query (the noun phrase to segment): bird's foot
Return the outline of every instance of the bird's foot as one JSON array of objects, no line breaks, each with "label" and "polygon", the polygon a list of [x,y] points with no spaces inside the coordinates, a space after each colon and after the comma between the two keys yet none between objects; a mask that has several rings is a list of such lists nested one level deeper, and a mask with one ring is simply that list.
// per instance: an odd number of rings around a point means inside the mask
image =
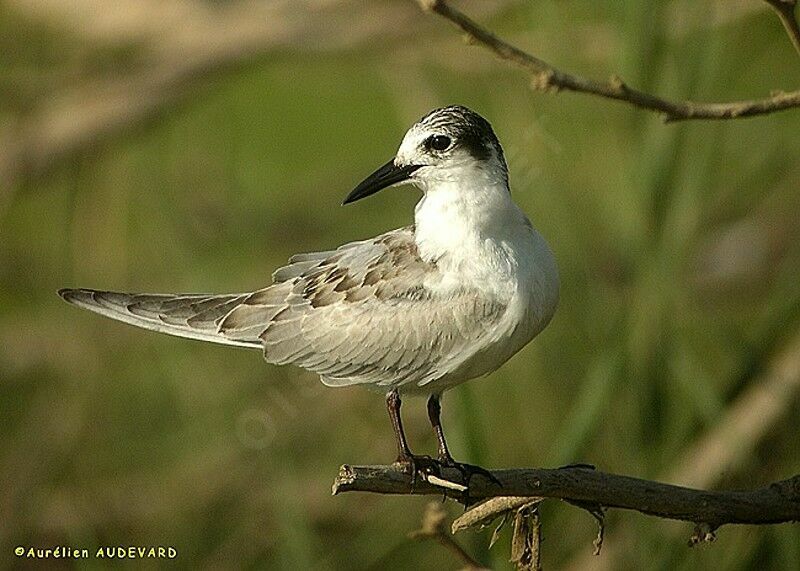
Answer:
[{"label": "bird's foot", "polygon": [[395,462],[396,465],[400,466],[403,471],[411,474],[411,488],[413,490],[418,478],[426,480],[428,475],[440,476],[441,472],[441,467],[438,461],[426,455],[421,455],[405,454],[399,456]]},{"label": "bird's foot", "polygon": [[477,474],[484,477],[498,486],[502,486],[499,480],[488,470],[479,466],[455,461],[451,456],[447,455],[439,457],[439,462],[441,466],[458,470],[462,477],[464,485],[468,487],[473,476]]},{"label": "bird's foot", "polygon": [[455,461],[451,456],[440,456],[438,460],[425,455],[417,455],[409,454],[399,456],[395,462],[403,471],[411,475],[411,486],[412,492],[418,480],[428,481],[428,476],[442,477],[442,468],[448,468],[455,469],[460,473],[462,481],[461,483],[465,488],[459,499],[466,507],[471,503],[470,499],[469,488],[472,477],[477,474],[487,479],[501,488],[501,482],[488,470],[479,466]]},{"label": "bird's foot", "polygon": [[503,487],[500,482],[491,472],[480,466],[465,463],[457,462],[449,455],[440,455],[439,462],[442,467],[453,468],[457,470],[461,475],[465,488],[459,500],[464,506],[465,511],[473,502],[470,496],[470,483],[474,475],[480,475],[500,487]]}]

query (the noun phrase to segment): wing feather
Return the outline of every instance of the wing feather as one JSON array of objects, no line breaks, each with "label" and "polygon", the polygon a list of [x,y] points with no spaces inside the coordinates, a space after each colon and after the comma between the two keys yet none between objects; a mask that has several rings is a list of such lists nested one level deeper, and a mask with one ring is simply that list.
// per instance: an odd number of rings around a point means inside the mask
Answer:
[{"label": "wing feather", "polygon": [[420,259],[411,226],[386,233],[371,240],[350,243],[331,251],[295,255],[273,274],[273,284],[251,293],[222,295],[131,294],[81,289],[59,291],[66,301],[118,320],[163,333],[231,345],[262,348],[267,361],[278,364],[292,363],[318,373],[328,385],[370,384],[387,387],[410,383],[425,384],[454,370],[463,360],[481,350],[481,339],[488,339],[506,308],[467,288],[442,293],[436,286],[443,280],[437,265]]},{"label": "wing feather", "polygon": [[259,336],[241,337],[228,337],[217,332],[216,322],[225,307],[231,306],[245,299],[247,294],[211,295],[135,294],[84,289],[61,289],[58,294],[68,302],[80,307],[119,321],[147,329],[176,336],[213,342],[221,344],[254,348],[260,348],[262,344]]},{"label": "wing feather", "polygon": [[422,260],[417,253],[412,228],[404,228],[379,236],[373,240],[353,243],[332,252],[296,256],[276,274],[290,284],[292,293],[285,298],[285,306],[302,315],[302,319],[289,322],[277,320],[265,324],[261,337],[265,345],[265,358],[270,362],[293,363],[320,374],[324,383],[332,385],[371,384],[386,386],[412,382],[425,383],[450,371],[445,364],[453,365],[477,346],[476,341],[497,322],[505,308],[499,304],[481,302],[477,292],[466,290],[456,292],[446,299],[437,298],[430,288],[440,277],[437,267]]}]

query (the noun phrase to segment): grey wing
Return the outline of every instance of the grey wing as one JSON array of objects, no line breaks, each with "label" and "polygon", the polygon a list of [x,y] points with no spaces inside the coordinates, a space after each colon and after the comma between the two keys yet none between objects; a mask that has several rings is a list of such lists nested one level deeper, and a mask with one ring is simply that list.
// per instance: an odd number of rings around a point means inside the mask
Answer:
[{"label": "grey wing", "polygon": [[242,303],[250,294],[205,295],[201,294],[141,294],[103,291],[88,289],[63,289],[58,292],[63,299],[72,304],[110,318],[146,329],[181,337],[213,342],[221,344],[253,348],[262,348],[262,340],[257,336],[235,335],[230,337],[219,331],[219,323],[231,310]]},{"label": "grey wing", "polygon": [[446,374],[451,366],[480,348],[480,342],[495,325],[506,308],[469,290],[455,292],[444,299],[435,296],[426,285],[436,282],[439,276],[437,267],[419,258],[411,227],[385,233],[372,240],[349,244],[334,251],[294,256],[288,266],[277,271],[273,285],[249,296],[220,321],[219,332],[227,337],[248,339],[256,336],[263,340],[265,359],[278,364],[291,363],[318,373],[327,385],[344,385],[366,383],[382,386],[394,386],[408,382],[422,384]]},{"label": "grey wing", "polygon": [[[337,252],[322,252],[295,256],[290,265],[276,272],[274,279],[277,283],[272,286],[250,293],[228,294],[155,294],[118,292],[87,289],[61,289],[58,293],[67,302],[110,318],[142,328],[181,337],[206,341],[227,345],[263,349],[264,343],[260,336],[285,301],[281,282],[300,276],[304,271],[320,263],[320,261]],[[240,327],[221,327],[222,321],[237,307],[265,299],[275,300],[274,304],[259,307],[259,311],[252,315],[253,323],[247,323]],[[342,252],[359,243],[342,246]]]}]

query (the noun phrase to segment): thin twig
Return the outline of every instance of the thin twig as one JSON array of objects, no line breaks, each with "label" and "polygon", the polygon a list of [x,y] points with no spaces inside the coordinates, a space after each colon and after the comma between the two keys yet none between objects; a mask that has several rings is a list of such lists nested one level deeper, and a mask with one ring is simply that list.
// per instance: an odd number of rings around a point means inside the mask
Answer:
[{"label": "thin twig", "polygon": [[699,119],[716,120],[750,117],[800,107],[800,90],[789,92],[776,91],[768,98],[721,103],[710,103],[668,100],[630,87],[620,78],[616,76],[605,82],[563,72],[545,61],[506,42],[478,24],[443,0],[417,0],[423,9],[437,13],[452,22],[467,34],[468,39],[487,48],[500,58],[526,70],[534,77],[531,85],[535,90],[552,91],[565,90],[589,94],[626,103],[639,108],[663,114],[665,122]]},{"label": "thin twig", "polygon": [[796,0],[764,0],[774,9],[777,14],[798,54],[800,56],[800,27],[795,15]]},{"label": "thin twig", "polygon": [[516,510],[514,517],[514,527],[512,536],[510,561],[516,565],[518,571],[541,571],[541,522],[538,507],[540,502],[533,502]]},{"label": "thin twig", "polygon": [[478,571],[485,569],[485,567],[471,557],[451,536],[444,525],[447,515],[440,502],[430,502],[427,507],[423,515],[421,528],[408,534],[411,539],[434,539],[451,552],[458,559],[465,565],[467,570]]},{"label": "thin twig", "polygon": [[545,498],[539,498],[527,496],[498,496],[486,500],[474,506],[453,521],[451,529],[454,534],[472,527],[483,527],[490,524],[497,518],[525,506],[537,501],[541,501]]}]

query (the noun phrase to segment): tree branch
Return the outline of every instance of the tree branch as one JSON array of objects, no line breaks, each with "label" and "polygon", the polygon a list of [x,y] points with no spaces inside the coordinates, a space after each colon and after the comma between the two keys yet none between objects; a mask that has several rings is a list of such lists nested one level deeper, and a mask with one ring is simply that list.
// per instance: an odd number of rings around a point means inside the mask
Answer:
[{"label": "tree branch", "polygon": [[[800,333],[796,332],[789,340],[766,352],[765,362],[759,374],[748,381],[746,390],[727,406],[725,414],[678,457],[671,468],[662,474],[659,479],[694,487],[714,487],[724,475],[729,476],[738,472],[753,457],[756,446],[767,438],[787,415],[797,401],[800,393]],[[615,528],[602,558],[579,554],[562,568],[569,571],[609,571],[624,567],[623,557],[636,542],[634,527],[627,522]],[[669,540],[675,530],[664,528],[664,539]]]},{"label": "tree branch", "polygon": [[[662,114],[666,122],[698,119],[717,120],[757,116],[793,108],[800,107],[800,90],[789,92],[776,91],[768,98],[720,103],[669,100],[629,87],[617,75],[604,82],[563,72],[545,61],[526,52],[506,42],[481,26],[443,0],[417,0],[424,10],[434,12],[449,20],[466,33],[468,39],[487,48],[500,58],[526,70],[533,78],[532,87],[537,90],[565,90],[589,94],[626,103],[632,106]],[[787,2],[783,0],[766,0],[775,7],[794,41],[795,37],[791,30],[797,28],[796,22],[791,18],[793,28],[788,27],[786,16],[788,8],[782,8]]]},{"label": "tree branch", "polygon": [[[203,2],[182,2],[180,8],[167,1],[156,13],[143,9],[137,0],[118,1],[99,19],[90,2],[76,3],[70,0],[51,0],[45,3],[17,0],[10,3],[14,10],[27,18],[89,42],[99,39],[118,50],[129,50],[137,46],[137,55],[119,73],[83,78],[75,85],[44,95],[31,110],[0,125],[0,218],[19,180],[42,175],[61,162],[116,138],[153,119],[183,101],[222,74],[256,64],[273,52],[308,52],[343,50],[380,38],[383,43],[404,37],[416,12],[391,3],[376,5],[354,24],[351,12],[354,1],[328,2],[313,10],[297,9],[293,3],[267,3],[255,0],[208,6]],[[348,34],[340,33],[346,26]]]},{"label": "tree branch", "polygon": [[800,55],[800,27],[795,16],[794,12],[796,5],[796,0],[765,0],[776,12],[798,54]]},{"label": "tree branch", "polygon": [[[597,471],[584,467],[569,467],[557,469],[512,469],[492,471],[501,487],[476,474],[470,483],[469,496],[470,501],[502,496],[524,496],[534,498],[556,498],[579,504],[634,510],[647,515],[706,524],[713,530],[724,524],[767,524],[800,521],[800,475],[758,489],[745,491],[705,491]],[[343,465],[334,483],[333,494],[356,491],[390,494],[447,494],[462,501],[466,500],[450,487],[443,487],[417,477],[412,489],[411,476],[396,465],[380,466],[355,466]],[[442,477],[459,482],[459,472],[444,467]]]},{"label": "tree branch", "polygon": [[487,569],[470,556],[449,534],[445,526],[447,515],[440,503],[436,502],[431,502],[427,506],[422,518],[421,528],[408,534],[410,539],[431,539],[435,540],[448,550],[458,560],[466,566],[465,569],[471,571],[482,571]]}]

